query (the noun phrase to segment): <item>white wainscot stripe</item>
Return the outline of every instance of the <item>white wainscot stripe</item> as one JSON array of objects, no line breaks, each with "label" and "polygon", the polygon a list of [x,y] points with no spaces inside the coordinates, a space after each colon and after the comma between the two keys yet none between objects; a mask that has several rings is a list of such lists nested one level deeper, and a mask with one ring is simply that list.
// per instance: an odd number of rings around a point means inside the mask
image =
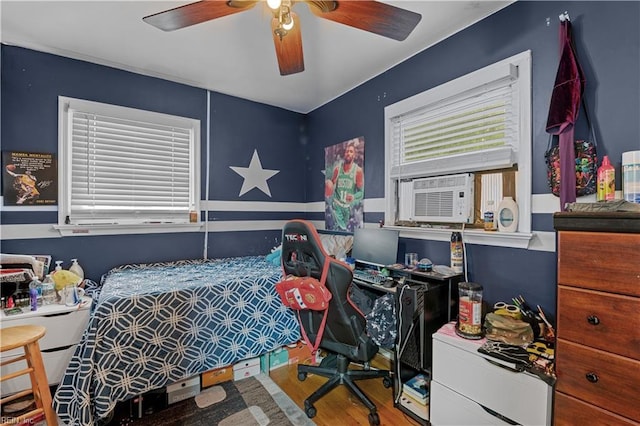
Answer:
[{"label": "white wainscot stripe", "polygon": [[201,210],[214,211],[231,211],[254,212],[308,212],[308,206],[314,203],[281,202],[269,202],[247,201],[222,201],[210,200],[208,201],[201,201],[200,206]]},{"label": "white wainscot stripe", "polygon": [[[273,212],[299,212],[316,213],[325,211],[325,201],[306,203],[284,202],[221,201],[201,201],[202,210],[224,211]],[[0,232],[0,238],[4,240],[17,239],[60,238],[60,233],[54,229],[54,224],[11,224],[2,226]],[[212,232],[231,232],[281,230],[286,220],[249,220],[247,221],[211,221],[207,223],[207,231]],[[534,231],[527,248],[531,250],[555,252],[555,232]],[[553,213],[559,210],[559,199],[551,194],[534,194],[532,198],[532,207],[533,213]],[[112,235],[141,233],[139,229],[125,229],[99,230],[93,229],[88,233],[77,232],[76,236],[91,235]],[[385,206],[384,197],[374,199],[365,199],[365,212],[376,213],[383,213]],[[147,227],[143,233],[180,232],[173,229],[169,229],[161,227]],[[579,202],[595,202],[594,196],[580,197]],[[43,211],[43,208],[22,206],[16,209]],[[410,238],[420,238],[418,232],[410,232],[402,236]],[[326,224],[322,221],[314,221],[314,225],[319,229],[324,229]],[[426,235],[421,239],[433,239],[438,240],[447,238],[430,235]],[[367,227],[377,227],[377,224],[366,224]],[[494,245],[502,245],[500,242]]]},{"label": "white wainscot stripe", "polygon": [[3,224],[0,228],[0,238],[3,240],[29,239],[52,238],[60,238],[61,236],[57,230],[53,228],[53,224]]},{"label": "white wainscot stripe", "polygon": [[254,231],[259,231],[282,230],[287,220],[269,220],[271,221],[263,220],[252,220],[250,221],[211,221],[207,223],[207,228],[209,232],[231,232]]}]

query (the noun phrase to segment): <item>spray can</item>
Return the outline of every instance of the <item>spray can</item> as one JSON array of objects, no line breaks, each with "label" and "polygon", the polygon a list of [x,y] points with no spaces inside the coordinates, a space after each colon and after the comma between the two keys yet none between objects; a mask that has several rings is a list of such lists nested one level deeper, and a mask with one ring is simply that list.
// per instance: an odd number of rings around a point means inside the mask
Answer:
[{"label": "spray can", "polygon": [[615,168],[610,163],[608,156],[604,155],[601,166],[597,169],[597,201],[604,201],[613,200],[615,197]]},{"label": "spray can", "polygon": [[453,232],[451,236],[450,251],[451,268],[457,273],[463,273],[463,253],[462,236],[460,232]]}]

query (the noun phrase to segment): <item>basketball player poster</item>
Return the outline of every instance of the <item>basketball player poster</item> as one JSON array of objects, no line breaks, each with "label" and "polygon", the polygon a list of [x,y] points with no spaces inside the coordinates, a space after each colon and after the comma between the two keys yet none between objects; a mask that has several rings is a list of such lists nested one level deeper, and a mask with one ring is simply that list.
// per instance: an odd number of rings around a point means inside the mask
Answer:
[{"label": "basketball player poster", "polygon": [[352,232],[356,229],[364,226],[364,137],[359,137],[325,148],[325,229]]},{"label": "basketball player poster", "polygon": [[40,206],[47,205],[57,205],[58,192],[57,167],[54,154],[48,153],[2,151],[2,184],[3,206],[35,205]]}]

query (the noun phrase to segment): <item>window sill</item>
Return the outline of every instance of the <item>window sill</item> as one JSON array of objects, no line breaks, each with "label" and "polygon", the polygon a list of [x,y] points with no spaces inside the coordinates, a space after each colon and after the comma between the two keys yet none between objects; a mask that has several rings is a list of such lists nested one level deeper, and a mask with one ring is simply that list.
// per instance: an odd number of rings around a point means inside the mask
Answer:
[{"label": "window sill", "polygon": [[53,228],[59,231],[60,235],[64,237],[69,236],[75,236],[94,235],[92,236],[107,235],[138,234],[167,233],[194,232],[200,230],[203,224],[202,222],[196,222],[194,223],[151,223],[129,224],[102,224],[80,225],[53,225]]},{"label": "window sill", "polygon": [[[529,233],[517,232],[513,233],[509,232],[491,232],[475,229],[468,229],[463,231],[463,239],[466,244],[473,244],[515,248],[528,249],[534,233]],[[385,228],[394,229],[400,231],[400,237],[428,240],[441,241],[450,241],[451,234],[456,229],[432,228],[414,227],[392,226],[385,226]]]}]

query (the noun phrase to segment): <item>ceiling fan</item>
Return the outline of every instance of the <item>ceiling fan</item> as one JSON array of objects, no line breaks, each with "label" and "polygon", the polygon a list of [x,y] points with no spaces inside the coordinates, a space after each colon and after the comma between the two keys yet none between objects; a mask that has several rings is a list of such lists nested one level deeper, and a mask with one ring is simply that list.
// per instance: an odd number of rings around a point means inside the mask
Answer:
[{"label": "ceiling fan", "polygon": [[[405,40],[421,19],[420,14],[376,1],[357,0],[266,0],[273,14],[271,26],[277,58],[281,75],[295,74],[304,71],[302,41],[299,18],[291,9],[296,2],[305,2],[316,16],[399,41]],[[204,0],[143,17],[144,22],[165,31],[172,31],[250,9],[261,0]]]}]

